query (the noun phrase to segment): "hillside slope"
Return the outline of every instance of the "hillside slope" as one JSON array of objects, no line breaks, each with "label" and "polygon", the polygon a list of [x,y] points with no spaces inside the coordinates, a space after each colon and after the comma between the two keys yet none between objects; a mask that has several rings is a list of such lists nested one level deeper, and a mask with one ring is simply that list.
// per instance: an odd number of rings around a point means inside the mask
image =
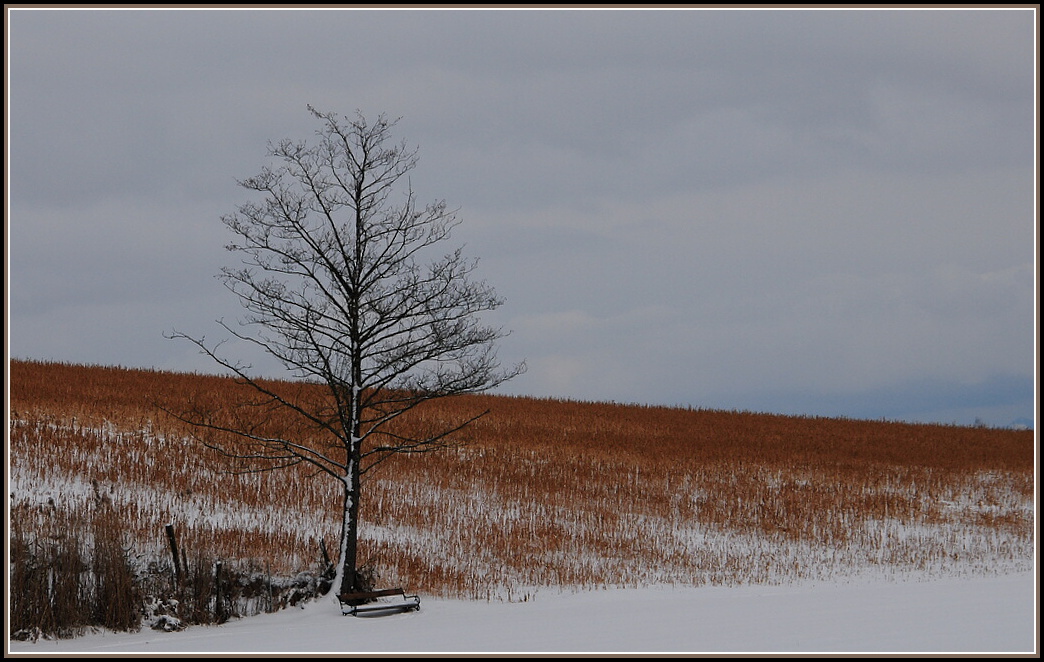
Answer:
[{"label": "hillside slope", "polygon": [[[403,585],[428,596],[526,601],[544,587],[591,588],[661,585],[715,586],[829,580],[872,573],[894,576],[992,575],[1033,569],[1034,432],[1025,431],[798,417],[490,396],[468,396],[419,412],[422,418],[489,410],[463,437],[459,448],[436,454],[390,460],[365,484],[361,555],[387,585]],[[241,393],[228,378],[103,367],[12,361],[10,394],[9,501],[13,531],[27,541],[72,534],[86,548],[101,526],[111,527],[142,564],[161,567],[170,560],[163,526],[174,522],[182,548],[203,565],[222,558],[227,568],[282,577],[320,568],[321,544],[336,540],[339,503],[330,481],[296,470],[239,475],[191,437],[194,432],[159,409],[234,403]]]}]

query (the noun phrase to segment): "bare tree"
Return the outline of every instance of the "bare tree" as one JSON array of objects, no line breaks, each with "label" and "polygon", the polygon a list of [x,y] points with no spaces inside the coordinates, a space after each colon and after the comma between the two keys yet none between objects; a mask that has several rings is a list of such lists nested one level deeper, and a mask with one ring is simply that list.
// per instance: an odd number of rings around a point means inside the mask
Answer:
[{"label": "bare tree", "polygon": [[222,269],[221,278],[249,312],[238,328],[219,322],[228,332],[274,356],[300,383],[321,384],[321,399],[279,387],[248,374],[249,366],[219,356],[217,347],[176,331],[171,336],[191,341],[255,392],[251,408],[257,419],[273,409],[291,413],[298,423],[293,432],[274,436],[257,421],[241,417],[236,425],[201,409],[179,416],[200,428],[202,442],[229,457],[250,461],[253,472],[306,464],[338,481],[343,491],[343,513],[334,587],[341,593],[359,590],[357,563],[361,477],[392,454],[436,451],[453,442],[454,434],[485,413],[480,412],[420,433],[404,434],[396,420],[432,399],[486,391],[523,372],[524,364],[501,370],[494,344],[506,333],[482,323],[478,316],[502,304],[491,286],[472,278],[477,262],[465,259],[460,248],[445,254],[433,251],[460,221],[442,200],[418,209],[407,175],[417,164],[416,150],[392,141],[390,133],[396,122],[380,116],[371,124],[359,113],[353,119],[308,108],[321,125],[314,144],[285,140],[268,146],[274,163],[239,185],[263,195],[263,201],[244,204],[221,220],[236,237],[228,249],[242,255],[242,267]]}]

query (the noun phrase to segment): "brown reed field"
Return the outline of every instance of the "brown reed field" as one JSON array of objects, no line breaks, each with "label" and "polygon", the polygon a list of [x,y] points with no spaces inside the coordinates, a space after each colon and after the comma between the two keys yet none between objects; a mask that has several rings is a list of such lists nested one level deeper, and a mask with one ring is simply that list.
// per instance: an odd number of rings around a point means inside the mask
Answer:
[{"label": "brown reed field", "polygon": [[[489,409],[489,413],[467,429],[458,448],[419,456],[397,456],[364,477],[360,558],[378,573],[380,585],[403,586],[427,596],[526,601],[537,592],[649,585],[727,585],[842,579],[869,574],[893,577],[1001,573],[1031,569],[1034,561],[1035,487],[1033,431],[838,419],[551,400],[488,395],[458,397],[423,409],[402,425],[423,425]],[[170,558],[163,526],[174,523],[182,548],[200,563],[223,562],[284,577],[320,568],[321,544],[336,542],[340,502],[333,480],[296,469],[244,475],[192,438],[192,430],[160,410],[225,405],[252,397],[230,378],[14,360],[10,363],[9,534],[23,546],[71,536],[80,547],[90,547],[103,527],[127,564],[161,564]],[[270,411],[262,424],[282,433],[295,430],[293,422]],[[276,382],[276,388],[322,396],[314,385]],[[136,599],[128,588],[121,599]]]}]

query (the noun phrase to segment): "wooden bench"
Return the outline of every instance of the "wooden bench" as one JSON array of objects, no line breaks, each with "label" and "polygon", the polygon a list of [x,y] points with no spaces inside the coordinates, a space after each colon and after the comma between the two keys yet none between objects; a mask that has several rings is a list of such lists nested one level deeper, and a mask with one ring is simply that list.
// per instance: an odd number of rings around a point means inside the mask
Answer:
[{"label": "wooden bench", "polygon": [[[363,592],[345,593],[338,596],[342,609],[342,615],[357,615],[361,613],[380,612],[401,612],[419,610],[420,606],[420,598],[416,595],[407,595],[403,588],[395,588]],[[377,598],[394,597],[399,598],[394,601],[378,601]]]}]

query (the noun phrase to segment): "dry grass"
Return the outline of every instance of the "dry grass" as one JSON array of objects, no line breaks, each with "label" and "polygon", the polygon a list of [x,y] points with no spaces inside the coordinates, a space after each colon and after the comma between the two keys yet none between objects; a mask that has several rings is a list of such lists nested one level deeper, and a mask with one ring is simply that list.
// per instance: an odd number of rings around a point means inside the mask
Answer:
[{"label": "dry grass", "polygon": [[[987,573],[1032,568],[1034,509],[1034,432],[1025,431],[797,417],[470,395],[428,407],[404,425],[419,425],[465,412],[492,411],[468,430],[466,447],[437,454],[389,459],[364,485],[360,557],[378,568],[384,585],[403,585],[428,595],[524,600],[536,590],[663,583],[724,585],[839,577],[866,572]],[[11,520],[27,540],[42,537],[56,513],[74,514],[88,537],[90,523],[104,512],[118,520],[125,544],[144,559],[165,559],[164,523],[175,522],[188,553],[265,567],[282,576],[319,567],[319,541],[336,541],[339,501],[332,481],[295,470],[243,476],[229,475],[222,459],[191,440],[191,430],[159,412],[157,404],[175,408],[230,402],[243,394],[232,380],[216,377],[17,361],[11,363],[10,430]],[[289,430],[293,424],[276,416],[265,424]],[[280,388],[309,390],[307,385],[283,384]]]}]

